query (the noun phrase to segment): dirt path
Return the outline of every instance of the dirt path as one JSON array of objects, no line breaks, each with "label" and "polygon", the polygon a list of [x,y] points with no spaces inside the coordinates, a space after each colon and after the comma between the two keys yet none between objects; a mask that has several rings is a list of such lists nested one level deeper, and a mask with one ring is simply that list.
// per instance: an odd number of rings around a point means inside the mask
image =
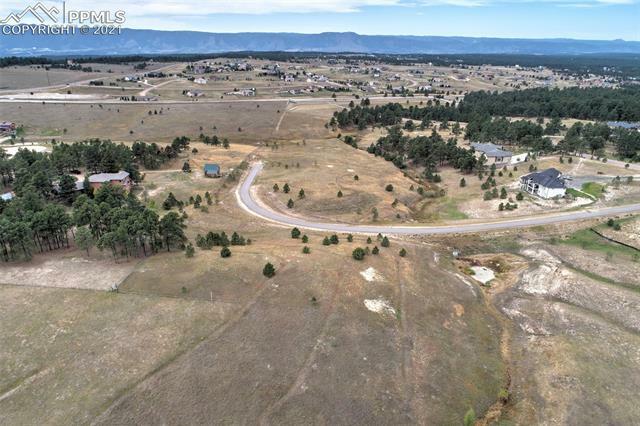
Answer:
[{"label": "dirt path", "polygon": [[306,380],[311,369],[316,360],[318,350],[323,344],[333,318],[335,311],[335,307],[339,292],[340,284],[335,284],[330,303],[327,308],[327,312],[320,332],[316,337],[316,343],[310,352],[292,384],[283,396],[268,406],[260,415],[257,423],[262,426],[269,425],[269,417],[278,410],[292,397],[300,390]]},{"label": "dirt path", "polygon": [[138,96],[146,96],[149,92],[150,91],[159,88],[168,84],[171,83],[180,81],[180,79],[175,79],[167,81],[154,85],[150,85],[150,87],[144,89],[138,93]]},{"label": "dirt path", "polygon": [[398,284],[398,288],[400,295],[400,310],[398,314],[400,323],[401,335],[400,345],[401,349],[402,380],[403,392],[405,397],[404,406],[407,416],[413,420],[412,411],[412,403],[414,395],[414,389],[412,353],[412,338],[408,330],[408,326],[406,302],[406,290],[403,277],[401,270],[401,262],[399,258],[395,260],[396,281]]},{"label": "dirt path", "polygon": [[218,339],[229,329],[247,315],[247,314],[264,293],[268,286],[268,281],[265,279],[250,299],[239,309],[226,320],[216,326],[208,337],[176,354],[176,355],[157,367],[137,382],[126,388],[108,404],[105,410],[90,423],[92,425],[103,424],[108,417],[109,413],[131,393],[152,378],[164,371],[168,367],[199,347],[205,344]]},{"label": "dirt path", "polygon": [[280,127],[283,120],[289,108],[290,102],[288,99],[287,102],[283,111],[280,117],[274,130],[274,134],[279,132]]}]

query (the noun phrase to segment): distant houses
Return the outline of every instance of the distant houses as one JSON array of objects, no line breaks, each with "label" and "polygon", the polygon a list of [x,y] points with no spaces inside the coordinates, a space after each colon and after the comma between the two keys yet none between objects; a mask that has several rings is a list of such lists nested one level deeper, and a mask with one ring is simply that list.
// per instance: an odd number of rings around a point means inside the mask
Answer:
[{"label": "distant houses", "polygon": [[511,164],[511,160],[513,156],[512,152],[505,150],[500,146],[496,145],[492,143],[472,143],[471,145],[474,149],[478,156],[484,154],[488,161],[489,165],[495,164],[497,166],[501,166]]},{"label": "distant houses", "polygon": [[16,129],[16,127],[15,123],[7,121],[3,121],[5,122],[0,122],[0,133],[14,133]]},{"label": "distant houses", "polygon": [[640,122],[636,122],[616,121],[610,121],[606,123],[608,124],[607,125],[612,128],[620,128],[628,130],[635,130],[640,131]]},{"label": "distant houses", "polygon": [[554,168],[550,168],[540,172],[536,172],[525,175],[520,178],[520,189],[534,195],[546,199],[561,197],[566,194],[566,189],[565,180],[562,175],[561,172]]},{"label": "distant houses", "polygon": [[200,84],[203,85],[207,84],[207,79],[203,77],[199,77],[197,78],[196,78],[192,81],[196,84]]},{"label": "distant houses", "polygon": [[126,191],[130,191],[133,185],[133,182],[131,178],[129,173],[125,171],[120,171],[117,173],[102,173],[90,175],[88,179],[89,181],[90,188],[95,189],[94,190],[99,188],[105,184],[109,184],[122,186]]},{"label": "distant houses", "polygon": [[256,95],[256,89],[254,88],[242,88],[244,89],[235,90],[230,92],[226,92],[225,95],[238,95],[248,97],[252,97]]},{"label": "distant houses", "polygon": [[216,178],[221,177],[221,170],[219,165],[217,164],[205,164],[204,167],[204,175],[207,177]]},{"label": "distant houses", "polygon": [[184,94],[189,97],[193,97],[198,98],[196,97],[201,97],[205,96],[205,93],[203,91],[195,89],[190,90],[186,91],[185,90]]}]

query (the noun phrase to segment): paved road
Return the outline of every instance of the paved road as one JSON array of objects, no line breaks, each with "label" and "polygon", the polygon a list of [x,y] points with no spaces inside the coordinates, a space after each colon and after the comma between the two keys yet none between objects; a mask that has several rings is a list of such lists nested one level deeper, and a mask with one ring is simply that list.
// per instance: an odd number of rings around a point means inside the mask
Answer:
[{"label": "paved road", "polygon": [[246,177],[238,187],[236,191],[236,197],[240,206],[250,213],[271,222],[283,225],[315,230],[348,233],[377,234],[377,233],[392,234],[414,235],[466,233],[473,233],[552,224],[609,216],[640,212],[640,203],[621,206],[561,213],[556,213],[538,216],[515,219],[504,219],[487,222],[475,223],[463,223],[456,225],[430,226],[361,225],[355,225],[340,223],[317,222],[276,212],[264,206],[251,191],[254,180],[263,168],[263,163],[254,163]]}]

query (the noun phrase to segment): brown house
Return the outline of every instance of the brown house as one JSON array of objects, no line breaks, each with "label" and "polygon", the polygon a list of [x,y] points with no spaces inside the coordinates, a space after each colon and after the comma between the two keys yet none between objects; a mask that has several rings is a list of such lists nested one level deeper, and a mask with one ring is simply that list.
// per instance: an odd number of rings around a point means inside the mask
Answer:
[{"label": "brown house", "polygon": [[130,191],[133,185],[133,182],[128,172],[124,171],[120,171],[117,173],[104,173],[94,174],[89,176],[89,184],[92,189],[99,189],[102,185],[107,184],[119,185],[123,187],[126,191]]}]

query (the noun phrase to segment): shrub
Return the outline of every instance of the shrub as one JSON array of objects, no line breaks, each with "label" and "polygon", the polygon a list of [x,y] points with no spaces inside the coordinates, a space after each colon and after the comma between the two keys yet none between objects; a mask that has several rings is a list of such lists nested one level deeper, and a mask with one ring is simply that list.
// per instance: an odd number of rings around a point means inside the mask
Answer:
[{"label": "shrub", "polygon": [[273,190],[274,192],[278,192],[279,191],[279,187],[277,183],[276,182],[273,186]]},{"label": "shrub", "polygon": [[294,240],[295,239],[299,238],[301,234],[300,230],[296,227],[294,227],[291,231],[291,236]]},{"label": "shrub", "polygon": [[285,183],[283,187],[283,192],[285,193],[289,193],[290,191],[290,185],[289,187],[288,183]]},{"label": "shrub", "polygon": [[356,260],[360,261],[364,259],[365,255],[366,254],[364,249],[360,247],[358,247],[352,251],[352,257]]},{"label": "shrub", "polygon": [[401,257],[405,257],[407,254],[406,250],[403,248],[402,248],[399,253],[400,258]]},{"label": "shrub", "polygon": [[356,181],[360,180],[359,179],[359,176],[358,175],[354,175],[353,179]]},{"label": "shrub", "polygon": [[327,246],[331,244],[331,242],[327,236],[325,236],[322,242],[323,245]]},{"label": "shrub", "polygon": [[290,209],[294,207],[294,201],[290,198],[287,203],[287,207]]},{"label": "shrub", "polygon": [[352,234],[348,234],[347,239],[348,242],[353,242],[353,236]]},{"label": "shrub", "polygon": [[379,248],[376,246],[374,246],[371,252],[374,255],[378,255],[379,253]]},{"label": "shrub", "polygon": [[227,258],[231,256],[231,252],[229,248],[225,246],[225,247],[222,248],[220,254],[222,258]]},{"label": "shrub", "polygon": [[343,197],[343,194],[341,190],[340,189],[337,193],[337,197],[339,198]]},{"label": "shrub", "polygon": [[300,189],[298,196],[300,200],[301,199],[305,198],[305,194],[304,189]]},{"label": "shrub", "polygon": [[302,250],[302,253],[305,254],[310,254],[311,251],[309,247],[308,246],[304,246]]},{"label": "shrub", "polygon": [[194,256],[195,250],[192,244],[190,243],[189,242],[186,246],[185,251],[185,255],[187,258],[191,258]]},{"label": "shrub", "polygon": [[367,237],[367,241],[366,239],[367,244],[371,244],[372,242],[372,241],[371,237]]},{"label": "shrub", "polygon": [[521,201],[523,200],[524,196],[522,193],[523,192],[518,192],[518,194],[516,196],[516,200]]},{"label": "shrub", "polygon": [[275,267],[270,263],[266,263],[263,269],[263,275],[268,278],[272,278],[276,273]]},{"label": "shrub", "polygon": [[386,191],[388,192],[392,192],[394,189],[392,184],[388,184],[385,188]]},{"label": "shrub", "polygon": [[302,242],[306,244],[307,242],[308,244],[308,240],[309,240],[307,235],[303,235],[302,238]]},{"label": "shrub", "polygon": [[338,244],[339,242],[338,236],[336,234],[332,234],[330,238],[330,243],[333,244]]},{"label": "shrub", "polygon": [[461,178],[459,185],[461,187],[465,187],[466,185],[466,180],[463,178]]},{"label": "shrub", "polygon": [[390,246],[390,243],[387,237],[386,236],[382,238],[381,245],[381,246],[386,248]]},{"label": "shrub", "polygon": [[476,420],[476,416],[475,411],[471,407],[465,414],[463,421],[463,425],[466,426],[472,426],[475,424]]}]

